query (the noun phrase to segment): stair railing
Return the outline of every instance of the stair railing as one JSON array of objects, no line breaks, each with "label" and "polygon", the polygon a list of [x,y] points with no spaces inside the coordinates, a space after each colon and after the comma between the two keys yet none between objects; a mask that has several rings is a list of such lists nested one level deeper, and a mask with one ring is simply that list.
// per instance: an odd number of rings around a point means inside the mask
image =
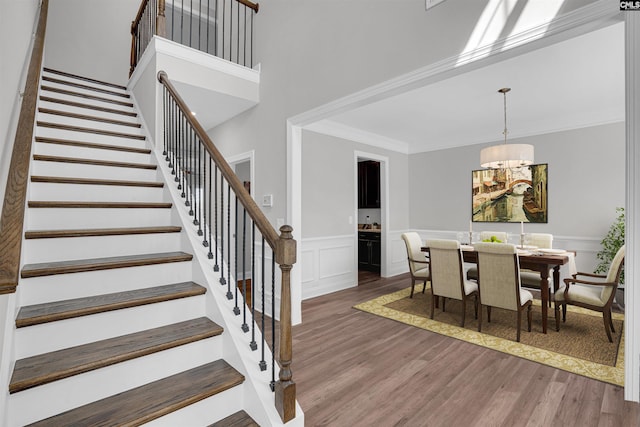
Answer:
[{"label": "stair railing", "polygon": [[40,78],[42,67],[48,8],[49,0],[42,0],[37,28],[33,44],[17,128],[13,146],[11,161],[9,168],[2,212],[0,219],[0,294],[14,293],[18,285],[20,266],[20,259],[26,200],[28,175],[35,122]]},{"label": "stair railing", "polygon": [[253,34],[254,30],[253,19],[259,8],[259,4],[246,0],[143,0],[131,27],[132,40],[130,66],[130,76],[154,35],[165,38],[250,68],[253,68]]},{"label": "stair railing", "polygon": [[[279,236],[242,183],[218,150],[164,72],[160,71],[157,77],[163,86],[164,155],[179,190],[199,235],[213,265],[213,270],[220,273],[220,285],[226,287],[226,297],[234,303],[233,312],[243,319],[242,330],[250,336],[249,347],[256,352],[261,344],[260,370],[268,370],[268,365],[265,356],[265,346],[270,338],[271,353],[271,388],[275,393],[275,405],[284,423],[295,417],[296,388],[291,369],[292,354],[290,272],[296,260],[296,242],[292,236],[292,228],[287,225],[281,226]],[[280,282],[279,331],[276,335],[276,285],[275,266],[277,262],[281,271]],[[280,371],[278,381],[275,380],[275,364],[276,342],[278,342]],[[256,343],[256,334],[261,336]]]}]

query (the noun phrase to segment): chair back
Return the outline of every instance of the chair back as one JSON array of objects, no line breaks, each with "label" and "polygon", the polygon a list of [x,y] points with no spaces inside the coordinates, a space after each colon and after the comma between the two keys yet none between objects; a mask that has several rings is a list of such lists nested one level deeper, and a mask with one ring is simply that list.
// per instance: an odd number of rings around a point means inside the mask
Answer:
[{"label": "chair back", "polygon": [[[401,236],[405,243],[408,257],[410,271],[413,274],[418,270],[422,269],[428,266],[423,262],[427,262],[426,256],[421,250],[422,244],[422,240],[417,232],[408,232],[403,234]],[[414,261],[421,261],[422,263],[416,262]]]},{"label": "chair back", "polygon": [[512,310],[517,310],[520,306],[520,290],[519,263],[515,245],[504,243],[477,243],[473,245],[478,254],[478,282],[481,304]]},{"label": "chair back", "polygon": [[426,245],[429,249],[430,269],[431,285],[434,295],[437,295],[461,300],[464,296],[463,291],[463,282],[462,255],[460,249],[460,243],[456,240],[427,240]]},{"label": "chair back", "polygon": [[481,232],[480,233],[480,239],[481,243],[484,240],[491,239],[492,236],[494,236],[499,240],[504,243],[507,243],[508,237],[507,233],[505,232],[487,231],[483,231]]},{"label": "chair back", "polygon": [[527,243],[536,247],[544,249],[551,249],[553,242],[553,235],[548,233],[528,233],[528,239]]},{"label": "chair back", "polygon": [[[624,264],[624,260],[626,251],[625,246],[627,245],[622,245],[614,257],[611,263],[607,274],[606,281],[611,283],[614,282],[619,284],[620,278]],[[608,286],[604,286],[601,295],[601,299],[603,302],[607,302],[616,288]]]}]

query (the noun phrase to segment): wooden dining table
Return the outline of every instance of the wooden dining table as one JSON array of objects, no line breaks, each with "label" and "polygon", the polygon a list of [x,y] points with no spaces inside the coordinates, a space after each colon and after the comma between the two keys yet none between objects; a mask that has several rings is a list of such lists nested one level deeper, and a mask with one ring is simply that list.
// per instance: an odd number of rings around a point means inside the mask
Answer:
[{"label": "wooden dining table", "polygon": [[[560,281],[560,267],[569,262],[569,257],[567,253],[563,254],[539,254],[535,252],[526,252],[518,255],[520,267],[539,272],[541,278],[540,283],[542,318],[542,330],[545,335],[547,332],[549,297],[549,271],[553,270],[553,282],[554,292],[558,290]],[[477,264],[478,256],[478,252],[472,249],[463,248],[462,251],[464,262]],[[426,251],[426,247],[422,247],[422,252]]]}]

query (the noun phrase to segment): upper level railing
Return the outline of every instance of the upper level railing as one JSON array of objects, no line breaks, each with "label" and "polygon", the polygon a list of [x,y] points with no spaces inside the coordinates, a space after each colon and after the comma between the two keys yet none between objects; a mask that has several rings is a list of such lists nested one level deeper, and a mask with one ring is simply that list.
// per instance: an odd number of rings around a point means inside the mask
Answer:
[{"label": "upper level railing", "polygon": [[28,175],[30,161],[40,77],[42,67],[48,8],[48,0],[42,0],[37,28],[34,40],[21,107],[8,175],[0,224],[0,294],[12,293],[16,291],[19,275],[22,238],[24,222]]},{"label": "upper level railing", "polygon": [[[233,302],[233,312],[243,318],[242,329],[248,336],[248,345],[253,351],[261,350],[260,370],[267,370],[269,361],[265,360],[265,346],[269,339],[272,351],[271,362],[272,388],[275,392],[276,407],[283,421],[287,422],[295,417],[296,389],[291,370],[292,354],[290,272],[296,260],[296,242],[292,237],[292,227],[281,226],[279,235],[266,218],[247,190],[216,147],[163,71],[157,77],[163,86],[163,153],[179,190],[199,235],[211,261],[213,270],[220,273],[220,285],[226,287],[226,297]],[[276,262],[281,270],[280,282],[279,331],[275,331],[277,285],[275,271]],[[275,366],[276,341],[278,343],[280,372],[278,380],[275,379]]]},{"label": "upper level railing", "polygon": [[143,0],[131,28],[132,39],[130,73],[132,74],[152,38],[156,35],[219,57],[250,68],[253,68],[253,16],[259,9],[259,5],[248,0]]}]

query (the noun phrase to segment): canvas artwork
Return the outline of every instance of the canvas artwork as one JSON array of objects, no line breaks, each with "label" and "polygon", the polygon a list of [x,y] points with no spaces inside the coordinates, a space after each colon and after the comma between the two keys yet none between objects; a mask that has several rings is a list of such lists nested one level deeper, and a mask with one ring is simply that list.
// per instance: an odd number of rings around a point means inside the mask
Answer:
[{"label": "canvas artwork", "polygon": [[540,164],[511,169],[489,169],[472,171],[472,221],[477,222],[517,222],[548,223],[547,188],[548,164]]}]

